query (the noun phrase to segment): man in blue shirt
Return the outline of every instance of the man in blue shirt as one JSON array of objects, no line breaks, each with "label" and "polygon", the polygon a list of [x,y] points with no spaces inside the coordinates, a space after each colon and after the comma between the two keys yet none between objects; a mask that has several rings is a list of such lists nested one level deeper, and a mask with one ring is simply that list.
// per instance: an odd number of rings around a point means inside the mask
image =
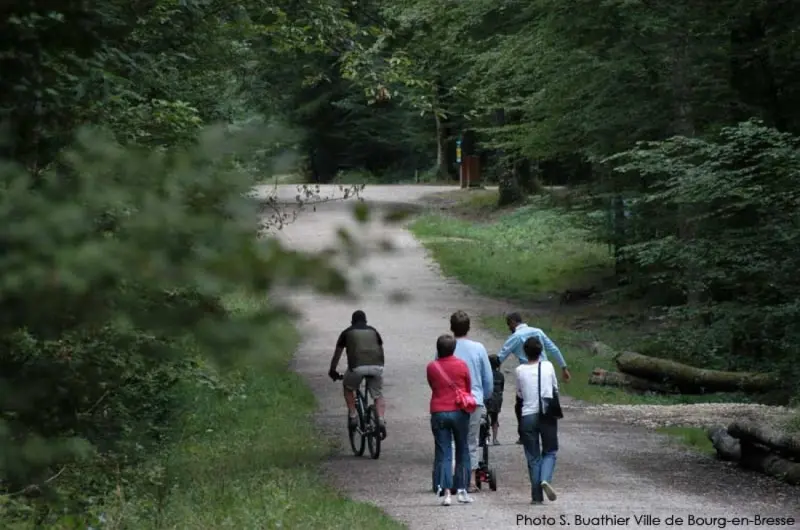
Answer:
[{"label": "man in blue shirt", "polygon": [[[514,311],[506,316],[506,323],[511,333],[497,355],[500,364],[510,355],[514,355],[518,358],[520,365],[528,362],[523,346],[526,340],[533,336],[538,337],[543,347],[541,356],[542,360],[547,360],[547,354],[551,354],[562,369],[562,377],[565,382],[569,381],[571,376],[563,356],[559,349],[541,329],[528,326],[523,320],[520,314]],[[515,410],[518,426],[521,420],[522,404],[521,398],[517,396]]]},{"label": "man in blue shirt", "polygon": [[463,311],[457,311],[450,316],[450,328],[456,340],[456,349],[454,355],[465,362],[469,369],[472,387],[471,392],[478,405],[476,409],[470,416],[468,442],[471,470],[469,492],[477,491],[475,480],[475,472],[478,468],[479,460],[479,437],[481,420],[486,416],[485,400],[491,397],[494,385],[491,365],[486,348],[481,343],[467,338],[470,327],[470,317]]}]

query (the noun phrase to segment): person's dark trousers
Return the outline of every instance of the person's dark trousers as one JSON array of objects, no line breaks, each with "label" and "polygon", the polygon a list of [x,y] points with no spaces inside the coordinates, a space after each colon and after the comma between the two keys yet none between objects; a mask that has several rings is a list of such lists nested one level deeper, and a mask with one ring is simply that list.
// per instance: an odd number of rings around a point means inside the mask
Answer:
[{"label": "person's dark trousers", "polygon": [[[450,488],[453,493],[458,489],[466,489],[469,483],[470,471],[470,460],[468,447],[469,413],[460,410],[448,412],[440,412],[431,414],[431,427],[435,445],[432,479],[434,492],[440,487],[444,489]],[[452,444],[455,440],[455,471],[453,464],[453,455]]]},{"label": "person's dark trousers", "polygon": [[531,484],[531,499],[535,502],[543,502],[542,480],[552,484],[558,448],[557,420],[549,418],[541,419],[538,413],[522,416],[519,432],[527,462]]}]

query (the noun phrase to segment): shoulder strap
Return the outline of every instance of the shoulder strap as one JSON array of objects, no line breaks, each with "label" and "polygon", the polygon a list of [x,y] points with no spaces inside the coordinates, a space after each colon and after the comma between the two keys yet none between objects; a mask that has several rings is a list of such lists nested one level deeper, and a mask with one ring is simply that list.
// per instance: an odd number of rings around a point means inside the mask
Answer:
[{"label": "shoulder strap", "polygon": [[541,375],[541,359],[538,363],[538,398],[539,409],[540,413],[543,412],[542,401]]},{"label": "shoulder strap", "polygon": [[434,363],[436,367],[439,371],[442,376],[448,383],[451,387],[456,387],[456,386],[452,380],[446,372],[441,366],[439,361],[437,359]]}]

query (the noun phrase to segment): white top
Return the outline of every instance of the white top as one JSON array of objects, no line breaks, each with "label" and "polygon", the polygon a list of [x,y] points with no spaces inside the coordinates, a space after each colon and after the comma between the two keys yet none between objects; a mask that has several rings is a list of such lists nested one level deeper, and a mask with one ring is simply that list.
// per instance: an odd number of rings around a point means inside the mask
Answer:
[{"label": "white top", "polygon": [[517,394],[523,398],[522,416],[539,413],[539,389],[538,382],[539,376],[538,371],[541,366],[541,379],[542,387],[541,398],[553,398],[553,389],[558,389],[558,384],[555,370],[553,364],[549,361],[542,361],[537,364],[524,364],[520,365],[516,368],[517,388]]}]

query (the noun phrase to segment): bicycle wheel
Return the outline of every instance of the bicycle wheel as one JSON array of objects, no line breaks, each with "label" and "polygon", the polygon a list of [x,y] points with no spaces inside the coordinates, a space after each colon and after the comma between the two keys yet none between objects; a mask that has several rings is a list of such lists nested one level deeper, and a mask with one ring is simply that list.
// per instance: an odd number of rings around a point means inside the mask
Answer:
[{"label": "bicycle wheel", "polygon": [[364,410],[360,393],[356,397],[356,404],[355,402],[358,418],[357,427],[354,429],[348,427],[349,438],[352,450],[355,456],[362,456],[365,450],[366,434],[366,424],[364,414]]},{"label": "bicycle wheel", "polygon": [[379,459],[381,448],[381,436],[379,420],[376,406],[372,405],[368,407],[366,418],[369,423],[368,432],[368,438],[367,440],[370,454],[373,459]]}]

